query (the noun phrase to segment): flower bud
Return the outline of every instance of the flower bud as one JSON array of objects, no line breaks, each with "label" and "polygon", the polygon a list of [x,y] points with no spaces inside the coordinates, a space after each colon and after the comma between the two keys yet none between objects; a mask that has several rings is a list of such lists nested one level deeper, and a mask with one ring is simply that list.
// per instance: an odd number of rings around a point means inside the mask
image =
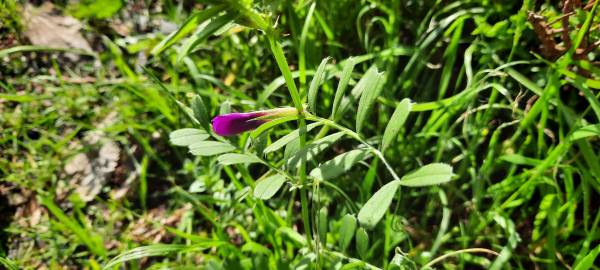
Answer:
[{"label": "flower bud", "polygon": [[212,126],[215,133],[221,136],[231,136],[255,129],[261,125],[271,120],[283,117],[296,115],[297,111],[295,108],[290,107],[280,108],[267,110],[243,113],[232,113],[215,116],[212,120]]}]

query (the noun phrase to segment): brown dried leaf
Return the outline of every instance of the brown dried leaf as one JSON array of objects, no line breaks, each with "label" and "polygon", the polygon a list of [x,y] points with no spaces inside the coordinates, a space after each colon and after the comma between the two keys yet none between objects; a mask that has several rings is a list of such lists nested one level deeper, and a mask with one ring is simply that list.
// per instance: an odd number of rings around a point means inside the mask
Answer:
[{"label": "brown dried leaf", "polygon": [[30,41],[34,45],[44,46],[54,48],[80,49],[86,51],[93,51],[85,38],[80,33],[82,26],[81,22],[74,18],[69,16],[53,15],[53,5],[49,2],[45,2],[40,8],[36,8],[26,3],[23,14],[25,26],[25,35]]},{"label": "brown dried leaf", "polygon": [[182,207],[168,214],[164,206],[162,204],[160,207],[149,210],[147,214],[136,221],[132,226],[131,234],[135,242],[149,242],[156,243],[168,241],[171,236],[166,230],[164,226],[177,226],[181,220],[183,214],[192,208],[191,204],[187,204]]}]

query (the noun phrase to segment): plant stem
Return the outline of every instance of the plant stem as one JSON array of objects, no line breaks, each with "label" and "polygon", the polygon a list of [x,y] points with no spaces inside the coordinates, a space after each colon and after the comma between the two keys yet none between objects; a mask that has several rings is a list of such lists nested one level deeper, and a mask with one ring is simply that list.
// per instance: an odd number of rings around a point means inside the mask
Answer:
[{"label": "plant stem", "polygon": [[[304,224],[305,232],[307,240],[311,249],[313,249],[312,240],[312,236],[310,222],[310,218],[308,201],[307,190],[304,185],[306,182],[306,155],[304,155],[301,160],[301,165],[299,169],[300,183],[303,187],[300,189],[302,212],[302,217]],[[304,147],[306,143],[306,124],[304,114],[299,119],[298,123],[300,131],[300,137],[299,135],[300,143],[300,148]]]},{"label": "plant stem", "polygon": [[[269,33],[268,37],[271,49],[280,70],[286,82],[286,84],[295,107],[298,112],[298,127],[300,131],[299,141],[300,139],[300,148],[304,147],[306,143],[306,124],[304,110],[298,90],[294,81],[282,48],[279,42],[276,41],[274,31],[266,31]],[[302,216],[306,238],[310,249],[313,250],[310,218],[307,192],[304,186],[300,190],[302,211]],[[301,165],[298,173],[300,185],[304,185],[306,182],[306,159],[304,156],[301,160]]]}]

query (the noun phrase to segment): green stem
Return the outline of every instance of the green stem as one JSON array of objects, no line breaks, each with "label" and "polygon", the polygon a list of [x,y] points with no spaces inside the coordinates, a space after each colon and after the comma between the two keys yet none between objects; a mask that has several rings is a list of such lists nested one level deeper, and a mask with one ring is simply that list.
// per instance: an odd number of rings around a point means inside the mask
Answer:
[{"label": "green stem", "polygon": [[351,199],[349,195],[347,194],[340,188],[334,184],[328,181],[324,180],[323,180],[318,183],[322,183],[326,186],[331,188],[340,194],[347,202],[347,204],[349,207],[354,213],[358,213],[359,211],[358,207],[356,206],[355,201]]},{"label": "green stem", "polygon": [[[310,222],[310,218],[308,201],[307,190],[304,185],[306,182],[306,156],[304,155],[301,160],[301,165],[299,171],[301,189],[300,189],[302,212],[302,217],[304,224],[305,232],[308,244],[311,250],[313,250],[312,240],[312,236]],[[306,128],[306,124],[304,114],[299,117],[298,125],[300,130],[300,137],[299,135],[301,149],[305,146],[306,142],[306,135],[307,131]]]},{"label": "green stem", "polygon": [[330,128],[329,126],[323,126],[319,132],[314,139],[315,140],[317,140],[324,137],[328,132]]},{"label": "green stem", "polygon": [[310,219],[308,200],[307,192],[305,187],[300,188],[301,204],[301,209],[303,222],[306,238],[309,244],[309,248],[312,250],[313,249],[312,240],[312,233],[310,223]]},{"label": "green stem", "polygon": [[[300,131],[299,141],[300,139],[300,148],[304,147],[306,143],[306,124],[304,110],[298,90],[294,81],[282,48],[279,42],[275,41],[275,32],[271,29],[266,33],[270,33],[268,37],[271,49],[280,70],[284,78],[294,105],[298,112],[298,127]],[[305,233],[310,250],[313,250],[311,229],[310,222],[310,218],[307,191],[303,185],[306,183],[306,158],[304,157],[301,161],[301,165],[299,171],[300,184],[302,187],[300,191],[302,210],[302,217],[304,225]]]}]

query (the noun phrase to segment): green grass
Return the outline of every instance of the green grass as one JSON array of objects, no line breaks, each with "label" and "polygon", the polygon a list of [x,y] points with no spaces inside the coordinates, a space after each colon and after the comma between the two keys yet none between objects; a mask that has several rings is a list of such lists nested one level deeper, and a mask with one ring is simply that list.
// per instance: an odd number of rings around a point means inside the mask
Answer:
[{"label": "green grass", "polygon": [[[175,2],[166,1],[136,6],[124,2],[118,10],[93,11],[102,6],[55,2],[56,12],[79,17],[95,52],[32,45],[27,42],[22,2],[6,1],[0,4],[0,39],[16,40],[0,50],[0,263],[6,269],[163,269],[534,269],[598,269],[600,211],[596,199],[600,194],[600,99],[599,48],[576,60],[572,49],[557,59],[545,59],[540,52],[540,42],[527,19],[528,11],[538,12],[553,20],[562,14],[559,6],[550,3],[470,1],[228,1]],[[222,138],[212,131],[209,120],[219,114],[285,107],[294,107],[300,114],[273,120],[254,131]],[[598,6],[588,11],[578,10],[570,19],[570,35],[575,45],[600,39]],[[145,31],[133,26],[125,37],[110,29],[118,22],[137,24],[149,18]],[[178,27],[160,33],[160,22],[174,22]],[[117,160],[111,161],[107,148],[117,145]],[[71,169],[82,163],[86,158],[92,171]],[[82,189],[89,179],[96,191]],[[143,19],[134,9],[149,11]],[[64,54],[79,55],[75,62]]]}]

